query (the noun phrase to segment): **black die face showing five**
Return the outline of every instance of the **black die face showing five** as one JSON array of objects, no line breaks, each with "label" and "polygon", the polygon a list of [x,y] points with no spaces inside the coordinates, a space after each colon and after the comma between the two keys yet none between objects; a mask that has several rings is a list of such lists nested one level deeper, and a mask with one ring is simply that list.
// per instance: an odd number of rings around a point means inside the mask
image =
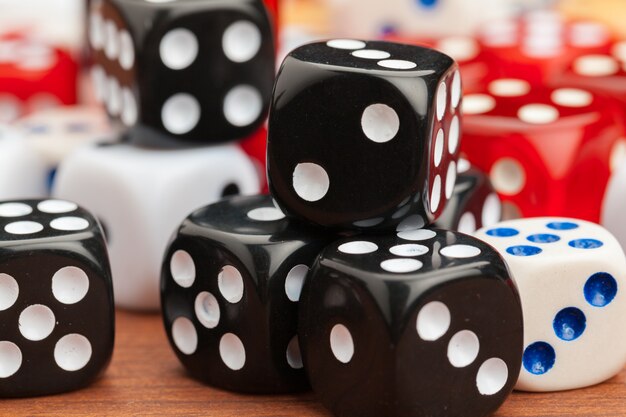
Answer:
[{"label": "black die face showing five", "polygon": [[413,226],[429,223],[440,214],[451,194],[459,151],[461,84],[456,64],[448,56],[426,48],[382,42],[367,42],[356,40],[333,40],[328,42],[308,44],[292,51],[283,63],[277,79],[270,113],[268,143],[268,179],[272,194],[285,213],[315,224],[339,229],[390,230],[411,216]]},{"label": "black die face showing five", "polygon": [[502,207],[501,202],[490,181],[488,176],[482,172],[470,166],[468,161],[460,159],[457,166],[458,174],[452,195],[444,211],[435,223],[436,227],[447,230],[452,230],[467,234],[472,234],[478,229],[491,226],[499,222],[502,216]]},{"label": "black die face showing five", "polygon": [[420,229],[400,233],[396,236],[344,239],[327,247],[313,266],[303,289],[300,310],[299,334],[303,357],[312,386],[324,404],[338,416],[486,416],[496,410],[512,390],[520,370],[523,344],[522,312],[517,290],[501,257],[488,245],[474,238],[453,232]]},{"label": "black die face showing five", "polygon": [[0,324],[0,397],[21,397],[46,395],[74,390],[86,386],[104,370],[110,361],[114,340],[114,310],[110,268],[101,228],[91,215],[70,202],[57,200],[0,202]]},{"label": "black die face showing five", "polygon": [[312,262],[325,245],[332,241],[332,236],[299,226],[274,207],[270,196],[231,198],[196,211],[183,223],[168,250],[164,260],[161,286],[162,306],[165,326],[171,344],[180,360],[192,376],[211,385],[240,392],[275,393],[304,390],[308,387],[301,360],[297,337],[297,310],[302,284]]},{"label": "black die face showing five", "polygon": [[105,103],[109,115],[128,127],[135,128],[140,136],[144,129],[181,141],[196,143],[216,143],[244,138],[256,131],[263,121],[268,110],[275,70],[275,50],[271,22],[262,0],[238,0],[226,2],[217,0],[184,0],[173,2],[152,2],[145,0],[101,0],[93,2],[90,14],[90,43],[96,63],[92,71],[98,98]]}]

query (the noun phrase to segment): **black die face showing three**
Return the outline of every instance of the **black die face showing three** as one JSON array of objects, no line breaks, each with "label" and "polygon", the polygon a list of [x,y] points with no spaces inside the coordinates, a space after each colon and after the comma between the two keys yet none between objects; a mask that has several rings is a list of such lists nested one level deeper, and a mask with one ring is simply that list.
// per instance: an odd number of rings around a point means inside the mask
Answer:
[{"label": "black die face showing three", "polygon": [[193,377],[211,385],[240,392],[263,393],[277,393],[303,390],[308,387],[301,360],[297,337],[297,310],[302,284],[311,264],[322,248],[332,240],[331,236],[296,225],[273,206],[271,198],[266,196],[231,198],[196,211],[183,223],[168,250],[164,260],[161,286],[162,306],[165,326],[170,342],[181,362]]},{"label": "black die face showing three", "polygon": [[90,214],[70,202],[56,200],[0,202],[0,397],[22,397],[55,394],[85,387],[104,370],[110,361],[114,340],[114,309],[111,277],[107,254],[100,226]]},{"label": "black die face showing three", "polygon": [[92,70],[97,98],[104,102],[111,117],[136,130],[140,137],[146,127],[152,134],[159,133],[176,140],[197,143],[216,143],[244,138],[256,131],[263,121],[269,106],[275,70],[275,50],[271,25],[267,10],[261,0],[238,0],[226,2],[218,0],[182,0],[174,2],[153,2],[146,0],[101,0],[93,2],[90,13],[89,37],[96,64]]},{"label": "black die face showing three", "polygon": [[486,416],[496,410],[512,390],[520,370],[523,344],[522,312],[517,290],[501,257],[488,245],[474,238],[457,233],[437,230],[419,229],[400,233],[396,236],[345,239],[332,244],[324,250],[313,266],[302,292],[299,333],[303,359],[313,388],[324,404],[338,416]]},{"label": "black die face showing three", "polygon": [[412,226],[420,226],[432,221],[441,213],[451,193],[459,150],[461,85],[457,66],[451,58],[434,50],[385,42],[367,42],[356,40],[334,40],[326,42],[309,44],[292,51],[283,63],[277,79],[270,112],[268,143],[268,179],[272,194],[285,213],[315,224],[339,229],[386,230],[393,229],[408,218]]}]

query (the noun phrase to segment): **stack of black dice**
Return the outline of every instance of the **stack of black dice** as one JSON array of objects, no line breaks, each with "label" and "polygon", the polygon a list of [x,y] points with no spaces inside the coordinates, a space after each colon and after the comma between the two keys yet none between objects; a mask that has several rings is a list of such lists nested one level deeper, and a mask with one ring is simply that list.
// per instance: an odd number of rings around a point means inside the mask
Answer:
[{"label": "stack of black dice", "polygon": [[[492,247],[468,235],[429,227],[442,214],[455,189],[459,151],[461,82],[457,66],[450,57],[430,49],[392,43],[340,39],[306,45],[291,52],[282,64],[275,86],[270,113],[268,144],[268,180],[272,197],[235,197],[196,211],[181,226],[164,259],[161,289],[165,327],[176,353],[191,375],[212,385],[242,392],[276,393],[304,389],[307,379],[323,403],[338,416],[487,416],[499,407],[512,390],[520,370],[522,346],[522,313],[518,294],[504,261]],[[444,221],[458,224],[458,216],[452,214]]]}]

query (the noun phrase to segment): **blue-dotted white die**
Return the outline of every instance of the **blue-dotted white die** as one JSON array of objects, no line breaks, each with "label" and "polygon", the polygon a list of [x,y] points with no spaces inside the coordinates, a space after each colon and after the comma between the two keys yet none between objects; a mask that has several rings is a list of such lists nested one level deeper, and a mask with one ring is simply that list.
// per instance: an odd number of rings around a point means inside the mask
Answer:
[{"label": "blue-dotted white die", "polygon": [[533,218],[503,222],[476,232],[476,236],[494,246],[507,261],[520,292],[524,317],[524,344],[523,365],[516,388],[529,391],[550,391],[572,389],[600,383],[620,372],[626,361],[626,258],[620,245],[611,233],[599,225],[579,220],[556,218]]}]

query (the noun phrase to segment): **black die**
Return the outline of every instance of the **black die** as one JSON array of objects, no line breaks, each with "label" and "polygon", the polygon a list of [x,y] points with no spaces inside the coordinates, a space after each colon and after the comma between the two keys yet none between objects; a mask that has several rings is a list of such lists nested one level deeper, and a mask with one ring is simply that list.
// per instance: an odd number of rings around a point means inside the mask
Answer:
[{"label": "black die", "polygon": [[365,42],[357,40],[334,40],[302,46],[291,52],[283,63],[277,79],[270,112],[268,143],[268,179],[271,191],[277,202],[286,213],[322,226],[345,229],[389,230],[404,222],[407,227],[423,226],[439,216],[449,197],[447,183],[456,176],[453,162],[457,161],[459,149],[461,84],[457,66],[450,57],[431,49],[385,42]]},{"label": "black die", "polygon": [[324,404],[338,416],[486,416],[498,408],[512,390],[520,370],[523,334],[521,305],[517,290],[502,259],[494,249],[479,240],[459,233],[425,229],[400,232],[397,236],[345,239],[328,246],[316,261],[303,288],[300,310],[299,335],[304,363],[312,386]]},{"label": "black die", "polygon": [[435,223],[435,227],[447,230],[453,230],[468,234],[472,234],[478,229],[491,226],[499,222],[502,216],[502,204],[487,175],[474,167],[465,159],[459,159],[457,167],[458,175],[455,182],[451,197],[444,211]]},{"label": "black die", "polygon": [[114,312],[111,276],[107,253],[100,226],[90,214],[71,202],[57,200],[0,202],[0,397],[21,397],[54,394],[84,387],[97,377],[109,364],[114,344]]},{"label": "black die", "polygon": [[271,198],[266,196],[235,197],[206,207],[197,211],[184,221],[166,254],[163,266],[161,289],[163,315],[166,331],[177,356],[193,377],[212,385],[241,392],[272,393],[295,391],[308,387],[300,356],[297,333],[297,309],[302,283],[315,257],[333,237],[299,226],[273,206]]},{"label": "black die", "polygon": [[[100,0],[93,2],[90,13],[90,43],[96,63],[92,71],[98,98],[105,103],[109,115],[137,131],[132,137],[145,138],[161,132],[164,136],[195,143],[222,142],[247,137],[261,125],[267,112],[273,83],[275,66],[275,52],[271,22],[262,0],[236,0],[232,1],[200,0],[169,2],[156,2],[145,0]],[[142,128],[148,128],[152,134],[146,135]]]}]

